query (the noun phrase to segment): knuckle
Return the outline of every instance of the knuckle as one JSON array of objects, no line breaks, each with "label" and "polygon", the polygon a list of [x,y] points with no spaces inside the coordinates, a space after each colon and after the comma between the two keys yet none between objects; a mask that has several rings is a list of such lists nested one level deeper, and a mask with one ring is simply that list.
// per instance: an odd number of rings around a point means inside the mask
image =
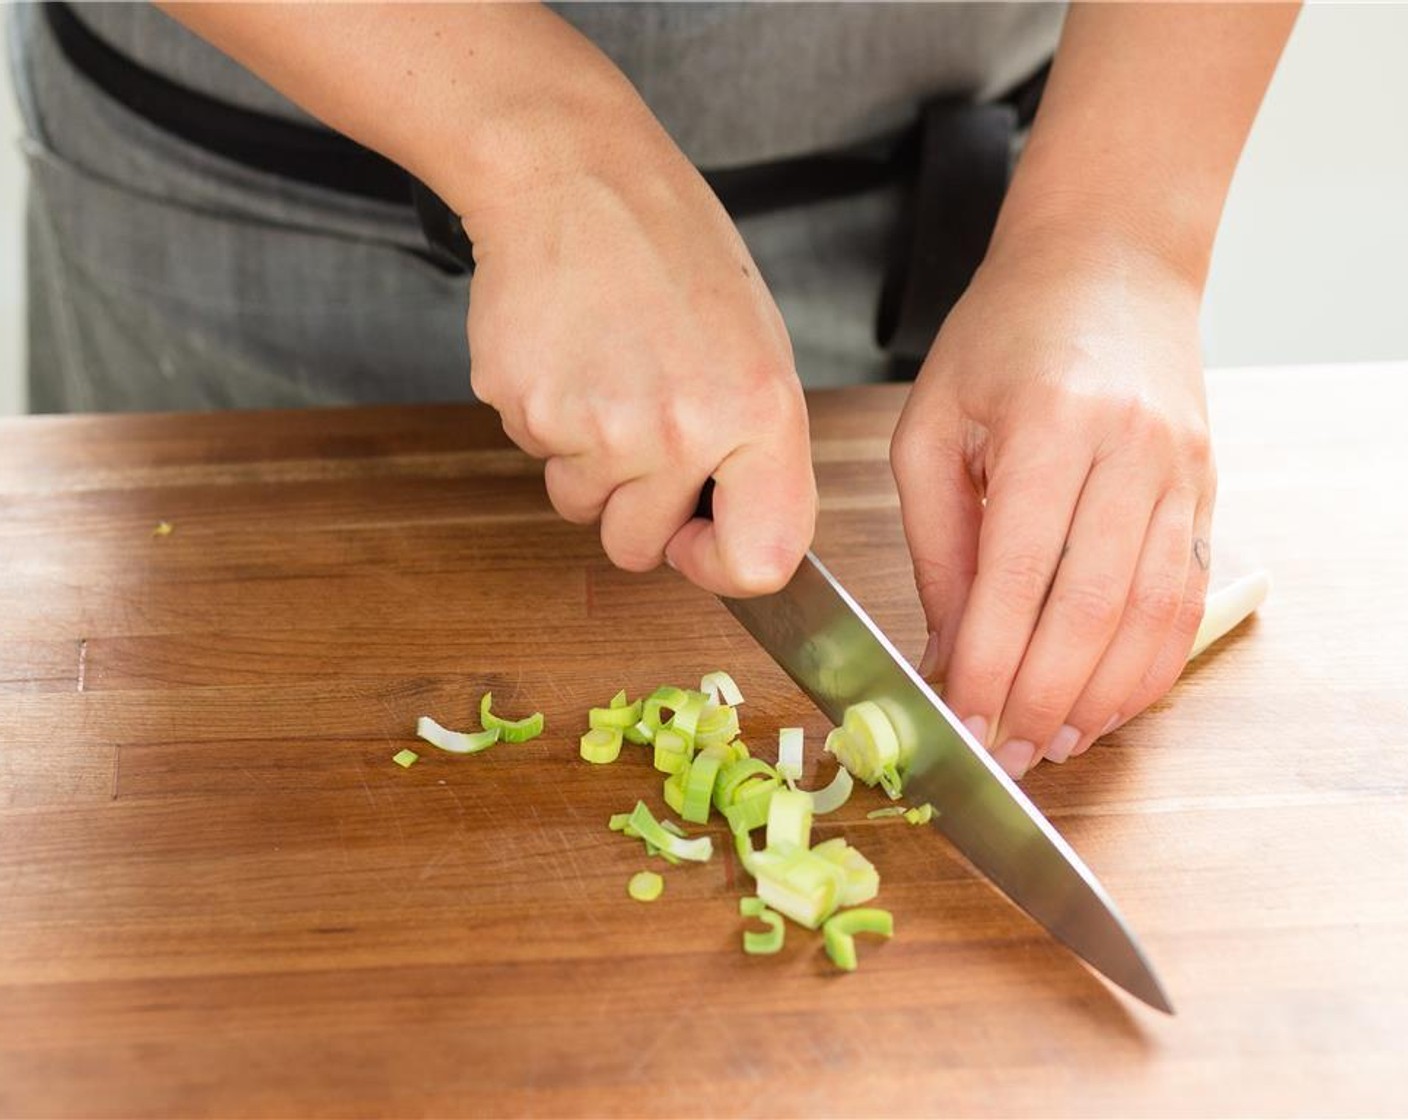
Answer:
[{"label": "knuckle", "polygon": [[1113,631],[1122,613],[1123,605],[1120,588],[1112,578],[1086,579],[1058,590],[1054,596],[1053,608],[1065,625],[1081,636],[1104,634]]},{"label": "knuckle", "polygon": [[1173,622],[1184,603],[1184,589],[1166,582],[1153,582],[1137,587],[1131,597],[1129,607],[1131,614],[1137,623],[1152,628],[1165,628]]},{"label": "knuckle", "polygon": [[1019,552],[1003,557],[995,565],[992,574],[993,586],[1000,600],[1005,604],[1026,608],[1043,600],[1048,592],[1053,572],[1053,565],[1046,557],[1030,552]]}]

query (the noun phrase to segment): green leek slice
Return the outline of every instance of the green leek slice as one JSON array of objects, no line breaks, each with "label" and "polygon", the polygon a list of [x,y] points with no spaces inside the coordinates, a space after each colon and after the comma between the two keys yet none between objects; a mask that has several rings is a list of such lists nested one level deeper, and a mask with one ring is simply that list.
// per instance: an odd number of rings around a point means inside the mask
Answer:
[{"label": "green leek slice", "polygon": [[623,831],[627,829],[630,817],[630,813],[623,813],[619,814],[613,814],[610,818],[608,824],[609,829],[613,831]]},{"label": "green leek slice", "polygon": [[758,917],[766,908],[762,900],[756,897],[745,896],[739,899],[739,915],[745,917]]},{"label": "green leek slice", "polygon": [[766,932],[745,930],[743,934],[743,948],[745,953],[751,955],[769,955],[777,953],[783,948],[785,939],[785,929],[782,916],[771,910],[764,908],[753,917],[769,926]]},{"label": "green leek slice", "polygon": [[614,709],[626,707],[630,706],[628,700],[626,690],[622,689],[612,697],[609,703],[609,707]]},{"label": "green leek slice", "polygon": [[702,714],[699,719],[695,731],[695,741],[698,746],[705,747],[715,744],[730,744],[736,737],[740,728],[736,710],[729,706],[719,706]]},{"label": "green leek slice", "polygon": [[707,823],[714,784],[720,768],[720,763],[717,757],[700,754],[689,766],[683,785],[684,794],[682,807],[677,811],[684,820],[699,824]]},{"label": "green leek slice", "polygon": [[723,671],[717,671],[706,674],[701,680],[699,691],[705,694],[714,702],[736,707],[744,702],[743,695],[731,675]]},{"label": "green leek slice", "polygon": [[875,898],[879,889],[879,873],[870,861],[842,838],[835,838],[812,847],[812,853],[836,865],[842,872],[843,880],[837,900],[840,907],[856,906]]},{"label": "green leek slice", "polygon": [[645,803],[640,800],[632,812],[629,824],[649,843],[653,844],[662,851],[681,859],[704,862],[712,856],[712,840],[706,836],[689,839],[678,837],[665,830],[656,820]]},{"label": "green leek slice", "polygon": [[779,729],[779,745],[777,770],[780,775],[795,781],[802,778],[804,754],[803,729],[797,726]]},{"label": "green leek slice", "polygon": [[579,747],[580,756],[587,761],[596,764],[608,764],[616,761],[620,753],[623,739],[621,729],[593,728],[581,736]]},{"label": "green leek slice", "polygon": [[588,717],[589,727],[593,729],[620,729],[623,733],[628,729],[632,729],[641,720],[641,703],[638,701],[630,706],[615,706],[604,708],[590,708]]},{"label": "green leek slice", "polygon": [[932,820],[935,810],[931,803],[927,802],[917,807],[904,811],[904,818],[912,825],[920,825],[928,823]]},{"label": "green leek slice", "polygon": [[838,769],[836,774],[828,785],[820,790],[811,791],[814,815],[822,815],[833,812],[841,807],[850,799],[854,786],[854,781],[849,772],[843,767]]},{"label": "green leek slice", "polygon": [[486,692],[480,699],[480,722],[485,731],[499,730],[504,742],[513,743],[525,742],[539,736],[544,731],[544,717],[541,710],[519,720],[507,720],[493,714],[491,710],[492,692]]},{"label": "green leek slice", "polygon": [[731,830],[736,833],[740,831],[748,832],[767,824],[772,796],[781,788],[780,780],[762,778],[746,782],[735,802],[722,810]]},{"label": "green leek slice", "polygon": [[686,690],[671,686],[662,686],[645,699],[642,712],[642,720],[652,733],[658,731],[664,722],[661,718],[662,710],[668,710],[673,713],[686,704],[689,694]]},{"label": "green leek slice", "polygon": [[475,733],[456,732],[445,728],[428,716],[420,716],[417,723],[417,733],[418,737],[445,751],[461,754],[471,754],[480,752],[499,741],[502,732],[497,728]]},{"label": "green leek slice", "polygon": [[889,911],[873,908],[860,908],[845,911],[834,916],[824,924],[823,933],[826,951],[831,960],[842,970],[854,971],[857,966],[854,936],[861,933],[868,933],[888,938],[893,936],[893,918]]},{"label": "green leek slice", "polygon": [[777,775],[773,767],[761,759],[741,758],[722,765],[714,790],[714,805],[722,811],[735,802],[738,790],[750,779],[757,778],[775,779]]},{"label": "green leek slice", "polygon": [[842,869],[832,862],[805,849],[788,849],[780,851],[766,849],[751,853],[752,872],[756,880],[757,894],[767,905],[810,929],[815,929],[836,910],[845,878]]},{"label": "green leek slice", "polygon": [[632,727],[625,728],[622,735],[626,741],[637,745],[648,745],[653,742],[654,732],[643,722],[639,722]]},{"label": "green leek slice", "polygon": [[643,902],[653,901],[660,897],[664,888],[664,880],[659,874],[651,871],[642,871],[633,875],[627,884],[627,892],[632,899]]},{"label": "green leek slice", "polygon": [[667,777],[663,785],[663,797],[668,807],[674,812],[682,815],[684,800],[684,785],[690,766],[686,765],[683,769]]},{"label": "green leek slice", "polygon": [[696,692],[688,692],[684,703],[676,709],[668,723],[669,727],[683,735],[690,745],[694,746],[698,727],[705,713],[707,698],[704,694]]},{"label": "green leek slice", "polygon": [[409,749],[402,749],[392,756],[392,761],[403,768],[408,768],[414,764],[420,757],[417,753]]},{"label": "green leek slice", "polygon": [[896,806],[889,806],[869,811],[866,815],[867,819],[879,819],[903,816],[906,810],[902,807]]},{"label": "green leek slice", "polygon": [[662,727],[654,736],[653,766],[658,771],[671,774],[678,772],[689,764],[693,753],[683,735],[669,727]]},{"label": "green leek slice", "polygon": [[807,792],[779,789],[772,794],[767,820],[765,847],[770,850],[780,850],[790,846],[804,849],[809,847],[812,822],[812,796]]},{"label": "green leek slice", "polygon": [[668,819],[663,819],[659,821],[662,828],[676,836],[682,838],[688,838],[688,834],[676,823]]}]

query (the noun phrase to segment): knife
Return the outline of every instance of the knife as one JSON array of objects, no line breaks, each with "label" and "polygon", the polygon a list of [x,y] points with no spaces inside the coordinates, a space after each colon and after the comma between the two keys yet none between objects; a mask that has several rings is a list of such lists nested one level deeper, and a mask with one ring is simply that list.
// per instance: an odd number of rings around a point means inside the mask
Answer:
[{"label": "knife", "polygon": [[[1008,897],[1099,973],[1156,1009],[1173,1015],[1172,1005],[1140,945],[1100,882],[1061,836],[954,715],[810,550],[787,585],[776,593],[744,599],[720,597],[724,605],[833,723],[839,725],[847,706],[866,699],[877,702],[891,718],[902,742],[914,744],[914,757],[904,781],[906,799],[935,806],[931,824]],[[712,485],[706,484],[695,515],[708,518],[712,512]]]}]

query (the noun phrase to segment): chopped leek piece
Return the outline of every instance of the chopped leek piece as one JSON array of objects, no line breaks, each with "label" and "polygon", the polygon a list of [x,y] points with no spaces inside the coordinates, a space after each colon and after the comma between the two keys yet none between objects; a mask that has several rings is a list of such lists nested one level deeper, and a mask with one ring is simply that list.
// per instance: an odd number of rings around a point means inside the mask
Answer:
[{"label": "chopped leek piece", "polygon": [[678,810],[683,820],[700,824],[707,823],[714,784],[720,768],[719,758],[701,754],[690,764],[683,783],[683,806]]},{"label": "chopped leek piece", "polygon": [[627,889],[629,896],[637,901],[648,902],[659,898],[664,888],[664,879],[658,874],[651,871],[642,871],[634,874],[628,882]]},{"label": "chopped leek piece", "polygon": [[669,819],[664,819],[659,822],[662,828],[678,837],[684,838],[688,838],[688,834],[679,825]]},{"label": "chopped leek piece", "polygon": [[854,937],[860,933],[869,933],[888,938],[893,935],[893,918],[888,911],[872,908],[859,908],[845,911],[836,915],[826,922],[823,931],[825,946],[828,955],[838,968],[848,971],[856,970],[857,964]]},{"label": "chopped leek piece", "polygon": [[796,780],[802,777],[804,753],[803,744],[803,729],[796,727],[780,728],[779,735],[779,747],[777,768],[779,775]]},{"label": "chopped leek piece", "polygon": [[684,802],[684,783],[690,767],[686,766],[666,779],[663,786],[663,797],[668,807],[673,811],[682,815]]},{"label": "chopped leek piece", "polygon": [[741,917],[758,917],[766,907],[760,898],[746,896],[739,899],[739,911]]},{"label": "chopped leek piece", "polygon": [[832,781],[823,789],[811,792],[813,803],[813,814],[823,815],[837,810],[847,802],[854,788],[854,782],[849,772],[843,767],[838,769]]},{"label": "chopped leek piece", "polygon": [[840,727],[827,736],[826,747],[855,777],[871,786],[880,780],[885,767],[898,767],[900,748],[894,726],[882,708],[872,701],[863,701],[847,707]]},{"label": "chopped leek piece", "polygon": [[648,745],[653,742],[654,732],[643,722],[639,722],[633,726],[623,729],[623,736],[626,741],[638,745]]},{"label": "chopped leek piece", "polygon": [[453,753],[470,754],[480,752],[500,740],[501,732],[498,728],[475,733],[456,732],[446,729],[429,716],[420,716],[417,723],[417,733],[418,737],[443,750]]},{"label": "chopped leek piece", "polygon": [[518,720],[507,720],[493,714],[491,710],[492,692],[486,692],[482,697],[480,703],[480,722],[485,731],[499,730],[504,742],[519,743],[530,740],[541,734],[544,728],[544,718],[542,712],[535,712],[528,716]]},{"label": "chopped leek piece", "polygon": [[789,846],[804,849],[809,848],[812,819],[812,797],[807,792],[779,789],[772,794],[767,820],[767,828],[765,845],[768,850],[779,850]]},{"label": "chopped leek piece", "polygon": [[751,955],[769,955],[777,953],[784,947],[785,929],[781,915],[771,910],[764,908],[754,916],[769,927],[767,932],[743,931],[743,948],[745,953]]},{"label": "chopped leek piece", "polygon": [[652,733],[658,731],[664,722],[661,717],[662,710],[668,710],[674,713],[687,702],[689,695],[685,690],[670,686],[662,686],[645,699],[643,706],[642,719]]},{"label": "chopped leek piece", "polygon": [[735,850],[741,864],[748,873],[756,877],[756,862],[757,854],[753,848],[748,831],[744,830],[734,830]]},{"label": "chopped leek piece", "polygon": [[412,765],[419,759],[419,755],[415,752],[409,749],[402,749],[392,756],[392,759],[395,763],[403,768],[408,768]]},{"label": "chopped leek piece", "polygon": [[708,746],[714,744],[730,744],[736,737],[740,728],[736,710],[728,706],[719,706],[700,716],[695,733],[695,740],[698,746]]},{"label": "chopped leek piece", "polygon": [[893,800],[898,800],[902,795],[903,781],[896,767],[892,765],[885,765],[881,770],[879,777],[879,783],[886,794]]},{"label": "chopped leek piece", "polygon": [[[744,784],[745,793],[723,811],[731,830],[735,832],[747,832],[767,824],[772,797],[781,785],[777,779],[757,779]],[[751,791],[750,787],[757,787],[756,793]]]},{"label": "chopped leek piece", "polygon": [[708,836],[686,839],[675,836],[661,827],[643,801],[639,801],[631,814],[630,823],[646,842],[653,844],[661,850],[682,859],[704,862],[712,856],[712,841]]},{"label": "chopped leek piece", "polygon": [[690,746],[694,745],[698,726],[704,714],[708,698],[701,693],[688,692],[684,703],[677,708],[668,723],[669,727],[683,735]]},{"label": "chopped leek piece", "polygon": [[716,702],[720,702],[735,707],[745,702],[743,696],[737,685],[729,674],[723,671],[716,671],[705,675],[700,682],[700,691]]},{"label": "chopped leek piece", "polygon": [[626,690],[623,689],[613,696],[609,703],[609,708],[621,708],[629,706]]},{"label": "chopped leek piece", "polygon": [[932,820],[935,810],[931,803],[927,802],[917,807],[904,811],[904,818],[912,825],[920,825],[928,823]]},{"label": "chopped leek piece", "polygon": [[152,533],[152,537],[165,537],[171,535],[174,531],[174,526],[169,522],[164,520],[158,522]]},{"label": "chopped leek piece", "polygon": [[593,728],[580,737],[580,756],[587,761],[596,764],[608,764],[614,762],[619,756],[622,744],[622,734],[621,729]]},{"label": "chopped leek piece", "polygon": [[653,761],[654,769],[664,773],[675,773],[685,768],[691,760],[692,752],[684,736],[670,727],[662,727],[655,733]]},{"label": "chopped leek piece", "polygon": [[869,811],[866,815],[867,819],[878,819],[903,816],[906,810],[902,807],[896,806],[890,806]]},{"label": "chopped leek piece", "polygon": [[745,758],[723,764],[714,788],[714,805],[722,811],[735,801],[737,793],[746,782],[754,778],[776,778],[776,770],[762,759]]},{"label": "chopped leek piece", "polygon": [[618,729],[623,732],[637,724],[641,717],[641,706],[639,700],[635,704],[628,706],[615,706],[604,708],[590,708],[589,713],[589,727],[593,729]]},{"label": "chopped leek piece", "polygon": [[810,929],[815,929],[836,910],[845,879],[844,872],[838,865],[803,848],[790,848],[780,851],[768,849],[751,853],[752,871],[756,881],[757,894],[769,906]]},{"label": "chopped leek piece", "polygon": [[627,828],[630,817],[630,813],[612,814],[608,824],[609,829],[613,831],[623,831]]},{"label": "chopped leek piece", "polygon": [[828,860],[841,869],[843,881],[838,898],[838,905],[842,907],[855,906],[875,898],[879,889],[879,875],[873,864],[857,850],[847,844],[843,838],[836,838],[817,845],[811,850],[813,854]]}]

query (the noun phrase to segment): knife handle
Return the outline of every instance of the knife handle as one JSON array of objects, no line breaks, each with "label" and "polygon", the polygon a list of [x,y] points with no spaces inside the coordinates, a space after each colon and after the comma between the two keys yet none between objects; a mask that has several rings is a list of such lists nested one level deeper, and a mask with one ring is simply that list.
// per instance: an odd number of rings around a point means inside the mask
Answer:
[{"label": "knife handle", "polygon": [[693,517],[713,521],[713,496],[715,488],[715,481],[711,476],[703,484]]}]

